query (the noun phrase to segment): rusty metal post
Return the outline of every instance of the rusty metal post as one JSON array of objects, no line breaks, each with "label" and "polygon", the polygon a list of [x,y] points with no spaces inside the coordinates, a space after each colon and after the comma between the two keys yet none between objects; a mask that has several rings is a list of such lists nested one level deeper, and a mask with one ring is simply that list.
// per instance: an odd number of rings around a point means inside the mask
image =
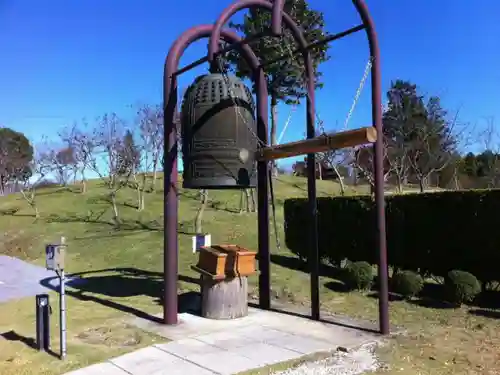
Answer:
[{"label": "rusty metal post", "polygon": [[174,71],[173,66],[177,56],[173,55],[176,51],[172,49],[169,54],[165,65],[164,80],[164,96],[163,100],[164,106],[164,217],[164,273],[163,318],[165,324],[177,324],[177,311],[178,313],[177,298],[178,262],[178,246],[177,223],[178,218],[177,183],[178,182],[177,147],[176,127],[174,121],[175,112],[177,107],[177,78],[171,75]]},{"label": "rusty metal post", "polygon": [[372,120],[378,134],[377,140],[374,146],[375,195],[376,212],[377,222],[377,242],[379,255],[378,268],[379,290],[379,329],[381,334],[385,335],[390,332],[389,311],[388,280],[388,268],[385,211],[384,192],[384,172],[383,168],[384,160],[383,126],[382,119],[382,98],[380,58],[380,52],[376,30],[368,9],[364,0],[353,0],[353,3],[357,10],[365,26],[369,44],[370,53],[372,60],[371,74]]},{"label": "rusty metal post", "polygon": [[[377,241],[379,256],[378,268],[379,286],[379,317],[380,333],[385,335],[389,333],[389,310],[388,287],[388,269],[385,212],[383,158],[384,152],[382,115],[380,53],[377,35],[374,24],[367,6],[364,0],[352,0],[354,5],[360,16],[365,27],[369,44],[370,54],[372,61],[371,73],[372,109],[372,120],[378,134],[377,140],[374,146],[375,193],[377,224]],[[281,28],[281,17],[283,10],[285,0],[275,0],[273,5],[272,16],[272,33],[279,35]]]},{"label": "rusty metal post", "polygon": [[[177,298],[178,264],[178,237],[177,233],[178,217],[177,183],[178,179],[177,160],[178,156],[176,130],[174,122],[174,117],[177,106],[177,74],[180,58],[188,46],[198,40],[210,36],[214,25],[199,25],[184,32],[174,43],[169,52],[165,63],[164,72],[164,136],[167,141],[164,149],[165,157],[164,182],[164,285],[163,308],[163,323],[172,325],[177,324],[178,303]],[[261,72],[256,74],[261,84],[265,79],[262,72],[259,68],[259,60],[248,45],[239,46],[243,56],[247,61],[248,65],[255,71]],[[236,34],[227,30],[221,30],[220,38],[229,43],[236,43],[242,41]],[[267,87],[265,87],[263,97],[257,99],[258,108],[267,108]],[[267,112],[265,118],[267,119]]]}]

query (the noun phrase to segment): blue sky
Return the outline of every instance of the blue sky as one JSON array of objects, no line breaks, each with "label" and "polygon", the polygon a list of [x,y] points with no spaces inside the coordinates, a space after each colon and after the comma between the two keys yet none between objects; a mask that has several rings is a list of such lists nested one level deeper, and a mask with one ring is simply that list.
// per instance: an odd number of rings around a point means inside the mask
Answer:
[{"label": "blue sky", "polygon": [[[126,117],[130,115],[129,105],[137,102],[160,103],[162,99],[162,78],[164,59],[174,39],[187,28],[200,23],[211,23],[231,0],[195,0],[191,1],[133,0],[0,0],[0,124],[23,132],[36,143],[44,134],[51,139],[65,126],[84,117],[91,119],[106,112],[116,111]],[[399,78],[412,80],[426,93],[440,95],[446,108],[452,112],[461,109],[461,120],[481,124],[485,116],[500,116],[500,70],[497,65],[500,60],[500,3],[494,0],[468,1],[464,0],[452,1],[367,0],[378,30],[382,54],[383,89],[387,89],[391,80]],[[327,128],[333,130],[336,123],[343,124],[369,57],[365,34],[361,32],[332,44],[330,61],[323,66],[325,88],[317,92],[317,109]],[[324,11],[328,31],[334,33],[359,24],[358,16],[349,0],[310,0],[311,7]],[[371,124],[369,80],[350,122],[350,128]],[[303,108],[298,108],[282,142],[300,139],[304,135],[305,119]],[[191,46],[181,61],[186,64],[206,53],[206,41]],[[182,76],[180,86],[186,86],[197,75],[204,71],[204,66]],[[290,110],[282,106],[279,113],[282,126]]]}]

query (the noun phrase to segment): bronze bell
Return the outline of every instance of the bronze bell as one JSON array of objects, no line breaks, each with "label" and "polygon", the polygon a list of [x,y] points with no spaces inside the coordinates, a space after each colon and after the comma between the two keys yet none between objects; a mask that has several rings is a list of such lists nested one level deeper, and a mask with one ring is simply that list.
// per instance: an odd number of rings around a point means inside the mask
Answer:
[{"label": "bronze bell", "polygon": [[254,155],[258,145],[257,134],[257,126],[255,116],[255,104],[250,89],[237,77],[216,73],[199,76],[187,90],[184,96],[181,111],[182,156],[183,160],[183,187],[194,189],[242,189],[256,186],[256,165]]}]

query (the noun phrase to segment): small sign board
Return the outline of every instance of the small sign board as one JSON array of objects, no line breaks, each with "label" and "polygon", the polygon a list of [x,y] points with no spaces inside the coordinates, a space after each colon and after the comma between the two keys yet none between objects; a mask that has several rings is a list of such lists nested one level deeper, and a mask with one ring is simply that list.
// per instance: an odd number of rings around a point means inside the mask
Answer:
[{"label": "small sign board", "polygon": [[45,249],[46,261],[46,269],[54,271],[60,271],[64,269],[64,261],[65,245],[60,245],[48,244]]},{"label": "small sign board", "polygon": [[202,246],[211,246],[211,235],[209,234],[198,234],[192,237],[192,252],[194,253],[198,251],[199,251]]}]

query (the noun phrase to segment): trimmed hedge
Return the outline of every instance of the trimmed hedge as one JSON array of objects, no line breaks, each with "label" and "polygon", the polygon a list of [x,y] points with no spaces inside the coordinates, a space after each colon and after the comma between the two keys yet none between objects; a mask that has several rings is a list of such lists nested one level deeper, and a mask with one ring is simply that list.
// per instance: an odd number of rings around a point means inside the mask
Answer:
[{"label": "trimmed hedge", "polygon": [[373,284],[374,276],[373,270],[371,265],[367,262],[363,261],[353,262],[348,265],[347,266],[344,271],[344,281],[347,287],[351,290],[369,290]]},{"label": "trimmed hedge", "polygon": [[472,302],[477,295],[481,292],[481,287],[480,283],[476,277],[470,273],[459,270],[453,270],[448,273],[445,282],[446,296],[450,302],[456,303],[459,307],[462,303]]},{"label": "trimmed hedge", "polygon": [[[475,275],[482,283],[500,279],[500,226],[496,223],[500,216],[500,190],[469,190],[386,196],[386,211],[388,254],[389,264],[397,269],[412,270],[424,275],[446,276],[449,271],[456,269],[467,271]],[[375,206],[371,196],[354,196],[350,197],[318,197],[318,220],[320,257],[335,265],[346,259],[353,261],[365,261],[376,265],[377,259]],[[294,253],[303,259],[307,259],[309,246],[310,209],[306,198],[287,199],[284,205],[286,246]]]}]

